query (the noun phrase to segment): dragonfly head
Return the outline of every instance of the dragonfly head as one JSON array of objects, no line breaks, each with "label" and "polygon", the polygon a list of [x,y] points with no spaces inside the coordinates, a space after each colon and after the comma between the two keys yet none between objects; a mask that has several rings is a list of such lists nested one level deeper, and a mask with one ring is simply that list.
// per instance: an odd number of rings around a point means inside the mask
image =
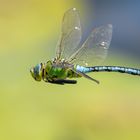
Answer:
[{"label": "dragonfly head", "polygon": [[33,66],[30,70],[30,72],[33,78],[37,81],[41,81],[42,77],[43,68],[43,64],[41,63],[39,64],[37,64],[34,68]]}]

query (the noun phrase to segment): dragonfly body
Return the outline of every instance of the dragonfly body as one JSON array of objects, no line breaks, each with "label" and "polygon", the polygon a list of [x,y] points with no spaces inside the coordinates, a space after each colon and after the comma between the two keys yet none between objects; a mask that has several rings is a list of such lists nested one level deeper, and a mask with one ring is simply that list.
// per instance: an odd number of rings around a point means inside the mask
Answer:
[{"label": "dragonfly body", "polygon": [[138,69],[130,68],[126,67],[114,66],[102,66],[86,67],[78,65],[73,65],[68,63],[64,61],[59,61],[61,62],[57,63],[54,61],[49,61],[46,63],[41,63],[35,66],[34,69],[30,69],[32,70],[32,73],[36,73],[35,80],[39,81],[44,80],[45,82],[56,83],[62,83],[60,84],[67,82],[72,80],[69,80],[67,81],[68,77],[69,79],[74,78],[78,78],[84,76],[81,74],[84,74],[92,72],[117,72],[130,74],[135,75],[139,75],[140,77],[140,70]]},{"label": "dragonfly body", "polygon": [[71,80],[71,78],[75,78],[84,77],[93,81],[97,83],[99,83],[100,82],[87,75],[87,73],[94,72],[118,72],[130,74],[135,75],[140,75],[140,69],[131,68],[118,66],[96,66],[105,59],[107,55],[108,48],[109,48],[112,36],[112,25],[110,24],[103,26],[97,28],[93,30],[87,39],[83,44],[84,45],[80,46],[79,45],[81,38],[81,33],[82,35],[81,29],[80,20],[78,12],[76,8],[72,8],[65,12],[62,22],[61,37],[57,47],[56,55],[55,59],[51,61],[47,61],[46,63],[41,63],[37,65],[30,70],[32,76],[36,81],[40,81],[43,80],[46,82],[61,84],[67,83],[74,84],[76,83],[76,80]]}]

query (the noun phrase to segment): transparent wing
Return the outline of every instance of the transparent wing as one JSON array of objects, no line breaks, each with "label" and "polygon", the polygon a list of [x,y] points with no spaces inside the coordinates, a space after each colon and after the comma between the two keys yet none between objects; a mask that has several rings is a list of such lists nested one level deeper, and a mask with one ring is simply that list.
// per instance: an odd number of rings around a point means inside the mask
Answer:
[{"label": "transparent wing", "polygon": [[90,35],[81,47],[70,57],[69,62],[76,64],[82,65],[85,66],[93,66],[98,64],[102,62],[106,57],[109,46],[111,41],[112,35],[112,25],[109,24],[105,26],[102,26],[93,30]]},{"label": "transparent wing", "polygon": [[81,39],[81,28],[79,15],[77,10],[75,9],[77,8],[72,8],[65,12],[62,22],[61,37],[57,47],[56,53],[57,59],[58,59],[62,58],[67,59],[77,50],[79,46],[78,46]]}]

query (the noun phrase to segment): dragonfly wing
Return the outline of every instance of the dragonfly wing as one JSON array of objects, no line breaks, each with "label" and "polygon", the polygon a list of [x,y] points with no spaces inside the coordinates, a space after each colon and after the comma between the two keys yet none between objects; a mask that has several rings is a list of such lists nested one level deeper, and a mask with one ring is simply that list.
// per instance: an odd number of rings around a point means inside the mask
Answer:
[{"label": "dragonfly wing", "polygon": [[112,25],[109,24],[105,26],[102,26],[93,30],[90,35],[81,47],[71,56],[69,60],[72,63],[87,66],[91,66],[96,65],[102,62],[106,57],[109,46],[111,41],[112,35]]},{"label": "dragonfly wing", "polygon": [[57,49],[56,52],[57,59],[58,59],[62,58],[67,59],[77,50],[78,50],[78,46],[81,39],[81,28],[79,15],[77,10],[75,9],[77,8],[72,8],[65,12],[62,22],[61,37],[59,42],[58,43]]},{"label": "dragonfly wing", "polygon": [[99,83],[99,81],[91,77],[86,74],[79,71],[77,71],[72,68],[71,69],[71,70],[79,75],[81,75],[81,76],[86,78],[97,83],[98,85]]}]

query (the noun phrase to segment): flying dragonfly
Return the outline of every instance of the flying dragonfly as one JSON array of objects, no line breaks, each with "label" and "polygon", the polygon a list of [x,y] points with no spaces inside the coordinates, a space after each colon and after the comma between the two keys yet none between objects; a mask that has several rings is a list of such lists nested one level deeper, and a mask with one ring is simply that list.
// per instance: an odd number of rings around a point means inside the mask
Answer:
[{"label": "flying dragonfly", "polygon": [[84,77],[88,79],[97,83],[99,83],[99,81],[87,75],[87,73],[94,72],[118,72],[130,74],[135,75],[139,75],[140,77],[140,69],[118,66],[103,66],[97,65],[100,63],[106,58],[108,49],[109,49],[110,44],[112,36],[112,25],[110,24],[99,27],[94,29],[89,36],[85,42],[80,46],[79,43],[80,43],[82,34],[81,29],[81,25],[78,11],[76,8],[72,8],[65,12],[64,17],[63,15],[61,34],[60,39],[57,46],[56,53],[56,57],[52,60],[46,61],[48,62],[38,64],[30,69],[30,72],[32,76],[36,81],[40,81],[42,80],[46,82],[58,84],[62,84],[62,85],[66,83],[72,84],[76,84],[77,82],[76,80],[72,80],[72,78]]}]

